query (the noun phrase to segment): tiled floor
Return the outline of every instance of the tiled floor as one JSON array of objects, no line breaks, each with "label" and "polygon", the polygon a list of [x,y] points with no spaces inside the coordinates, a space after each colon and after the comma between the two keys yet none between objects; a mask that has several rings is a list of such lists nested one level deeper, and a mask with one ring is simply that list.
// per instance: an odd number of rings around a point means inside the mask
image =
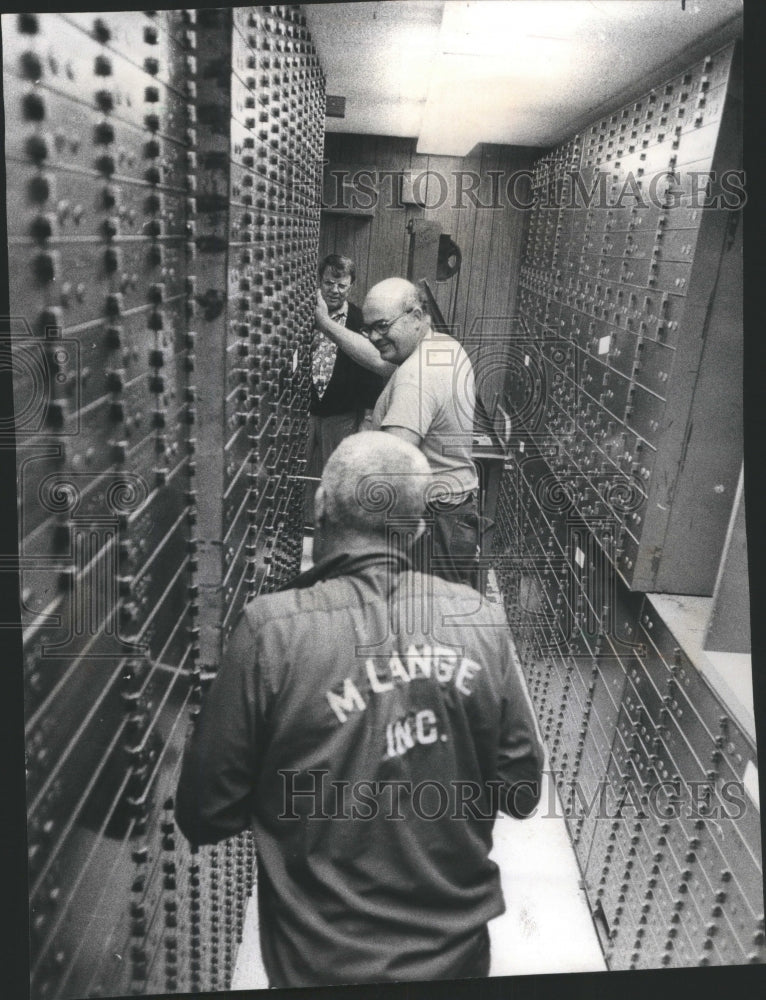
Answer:
[{"label": "tiled floor", "polygon": [[231,986],[231,990],[260,989],[268,988],[268,981],[261,959],[258,932],[258,916],[256,899],[254,895],[249,901],[246,912],[243,940],[240,946]]},{"label": "tiled floor", "polygon": [[[536,815],[521,821],[501,815],[495,824],[493,858],[499,866],[507,912],[489,923],[492,951],[490,975],[497,976],[594,971],[605,970],[604,959],[580,882],[580,874],[555,789],[549,787],[547,774]],[[252,899],[247,910],[244,934],[232,985],[234,990],[266,988],[267,982],[260,958],[257,908]],[[305,539],[303,569],[310,565],[310,539]],[[488,592],[490,599],[500,599],[490,577]],[[556,807],[549,807],[555,796]]]}]

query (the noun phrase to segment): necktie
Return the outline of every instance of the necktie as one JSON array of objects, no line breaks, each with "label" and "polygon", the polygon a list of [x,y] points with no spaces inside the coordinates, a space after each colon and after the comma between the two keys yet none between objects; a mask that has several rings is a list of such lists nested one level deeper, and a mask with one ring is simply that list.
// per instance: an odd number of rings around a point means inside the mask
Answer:
[{"label": "necktie", "polygon": [[[312,349],[312,378],[315,389],[319,398],[322,398],[331,379],[337,354],[337,345],[328,339],[321,331],[316,330]],[[345,325],[345,315],[341,314],[329,317],[341,325]]]}]

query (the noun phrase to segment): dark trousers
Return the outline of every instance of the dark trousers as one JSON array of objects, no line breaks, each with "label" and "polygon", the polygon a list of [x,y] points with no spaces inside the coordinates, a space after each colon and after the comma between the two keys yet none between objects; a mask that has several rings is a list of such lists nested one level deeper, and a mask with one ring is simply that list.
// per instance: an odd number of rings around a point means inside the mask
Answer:
[{"label": "dark trousers", "polygon": [[347,437],[359,431],[369,429],[370,422],[369,411],[362,410],[322,417],[313,414],[309,416],[307,458],[305,476],[314,478],[315,482],[306,482],[304,492],[304,525],[312,527],[314,519],[314,510],[313,499],[326,462],[339,443]]},{"label": "dark trousers", "polygon": [[447,580],[465,584],[479,590],[479,557],[480,527],[477,495],[471,494],[463,502],[448,506],[444,504],[429,504],[426,531],[415,547],[413,554],[413,562],[416,569],[433,574]]}]

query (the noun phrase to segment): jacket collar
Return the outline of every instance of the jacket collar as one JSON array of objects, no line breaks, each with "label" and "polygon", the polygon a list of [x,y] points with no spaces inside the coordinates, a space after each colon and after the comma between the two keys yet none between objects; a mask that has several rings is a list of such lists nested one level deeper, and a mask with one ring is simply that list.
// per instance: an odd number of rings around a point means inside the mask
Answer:
[{"label": "jacket collar", "polygon": [[395,567],[401,572],[412,567],[408,558],[405,554],[395,554],[383,549],[373,549],[368,552],[351,554],[345,553],[330,557],[316,564],[278,589],[283,590],[307,588],[318,582],[341,576],[355,575],[372,566],[387,566]]},{"label": "jacket collar", "polygon": [[346,300],[341,308],[334,313],[329,317],[335,321],[339,321],[342,319],[344,322],[347,321],[349,310],[349,304],[347,300]]}]

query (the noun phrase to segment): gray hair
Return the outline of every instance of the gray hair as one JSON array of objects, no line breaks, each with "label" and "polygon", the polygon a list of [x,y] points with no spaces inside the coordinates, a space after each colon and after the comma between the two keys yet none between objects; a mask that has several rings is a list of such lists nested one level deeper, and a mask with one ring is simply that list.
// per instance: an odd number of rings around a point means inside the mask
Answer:
[{"label": "gray hair", "polygon": [[322,485],[325,496],[325,515],[338,529],[369,535],[385,536],[391,519],[415,520],[423,515],[426,493],[431,481],[431,471],[427,460],[419,449],[391,434],[379,431],[365,431],[345,438],[329,457],[322,476]]}]

